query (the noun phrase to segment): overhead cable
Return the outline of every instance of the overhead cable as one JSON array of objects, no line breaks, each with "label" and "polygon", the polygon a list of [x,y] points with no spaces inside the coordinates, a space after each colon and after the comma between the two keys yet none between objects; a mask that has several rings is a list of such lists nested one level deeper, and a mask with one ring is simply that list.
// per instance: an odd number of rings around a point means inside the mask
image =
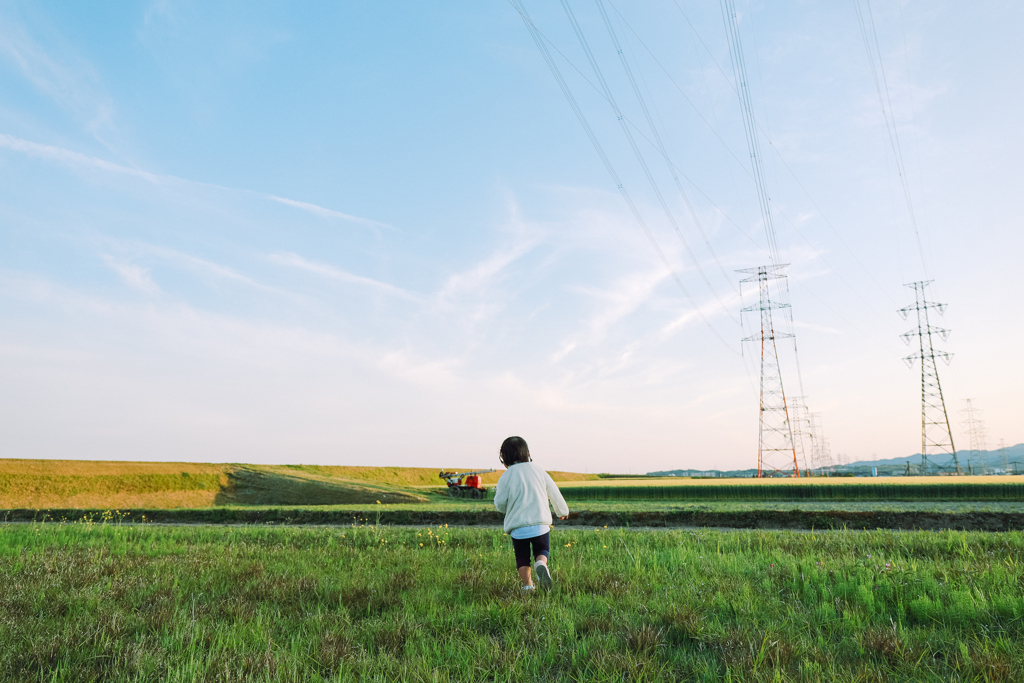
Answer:
[{"label": "overhead cable", "polygon": [[[901,146],[882,58],[870,0],[866,0],[875,53],[878,60],[878,69],[876,66],[864,16],[859,0],[853,0],[860,26],[861,33],[882,112],[905,198],[909,217],[914,233],[925,278],[928,279],[928,270],[904,164]],[[881,75],[881,83],[879,79],[879,71]]]},{"label": "overhead cable", "polygon": [[[675,171],[690,183],[694,190],[704,198],[720,215],[746,238],[757,249],[770,258],[768,251],[741,226],[708,195],[666,154],[664,157],[666,162],[670,164]],[[795,225],[781,207],[773,201],[773,205],[794,230],[808,245],[829,269],[837,275],[843,283],[853,291],[870,310],[891,326],[893,325],[866,301],[860,291],[845,280],[839,272]],[[615,108],[614,102],[593,82],[541,31],[534,25],[532,30],[542,39],[599,95]],[[655,143],[627,116],[616,108],[618,115],[641,137],[653,148],[660,153]],[[856,327],[833,309],[795,277],[791,275],[789,276],[802,287],[806,288],[810,294],[851,328],[856,329]],[[742,164],[722,138],[719,135],[719,139],[737,162],[741,169],[753,180],[753,176],[748,168]],[[624,18],[623,21],[657,62],[657,59]],[[703,116],[691,100],[690,103],[716,136],[717,132]],[[671,74],[658,62],[664,73],[672,80]],[[677,83],[673,80],[675,86],[685,98],[685,94]],[[792,174],[784,158],[780,157]],[[618,12],[610,0],[607,1]],[[703,43],[703,39],[698,35],[698,39]],[[879,342],[873,340],[881,346]]]},{"label": "overhead cable", "polygon": [[[845,240],[842,235],[818,204],[764,129],[755,117],[755,123],[777,158],[782,164],[840,243],[877,288],[895,305],[897,303],[886,288],[882,286]],[[714,55],[680,4],[675,0],[675,4],[698,40],[732,89],[739,94],[736,86]],[[682,89],[667,70],[629,24],[612,2],[607,0],[615,10],[677,89],[682,93]],[[732,157],[740,164],[741,168],[750,175],[745,165],[741,163],[732,150],[689,98],[683,93],[685,99],[725,147]]]},{"label": "overhead cable", "polygon": [[[602,0],[596,0],[597,5],[608,32],[649,126],[658,149],[664,158],[671,176],[688,211],[709,252],[715,261],[727,282],[732,282],[732,278],[727,274],[705,233],[703,227],[675,170],[674,164],[670,161],[664,144],[634,77],[633,73],[603,4]],[[673,225],[691,256],[690,248],[673,221]],[[612,5],[617,14],[618,10]]]},{"label": "overhead cable", "polygon": [[[681,231],[678,224],[649,168],[647,163],[622,115],[614,96],[572,10],[567,0],[560,0],[563,8],[602,89],[614,112],[634,154],[665,214],[690,259],[721,308],[737,323],[739,322],[721,299]],[[605,17],[613,43],[618,53],[650,126],[660,152],[667,158],[663,145],[640,93],[628,64],[600,3],[597,4]]]},{"label": "overhead cable", "polygon": [[701,319],[723,345],[734,353],[739,354],[721,335],[711,324],[700,307],[685,286],[640,213],[628,192],[625,188],[594,132],[547,48],[545,41],[534,24],[521,0],[507,0],[521,17],[539,51],[580,124],[637,222],[679,289],[690,302]]},{"label": "overhead cable", "polygon": [[743,125],[751,161],[751,166],[755,181],[761,213],[769,251],[773,265],[779,265],[778,244],[771,212],[771,207],[753,112],[753,105],[747,85],[747,75],[737,17],[733,0],[721,0],[722,14],[729,42],[731,64],[734,71],[742,113]]}]

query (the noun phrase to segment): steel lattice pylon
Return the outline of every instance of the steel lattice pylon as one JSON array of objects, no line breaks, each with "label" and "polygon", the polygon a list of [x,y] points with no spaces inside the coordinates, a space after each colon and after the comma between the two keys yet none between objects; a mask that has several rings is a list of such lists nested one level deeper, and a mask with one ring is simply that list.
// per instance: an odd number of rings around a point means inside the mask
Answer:
[{"label": "steel lattice pylon", "polygon": [[[963,422],[968,429],[968,433],[970,449],[969,464],[969,471],[974,474],[986,474],[985,455],[987,449],[986,440],[986,430],[983,422],[979,416],[981,411],[974,406],[972,399],[968,397],[965,401],[965,407],[961,412],[965,414],[966,418]],[[975,471],[975,460],[980,462],[979,471]]]},{"label": "steel lattice pylon", "polygon": [[932,326],[929,319],[929,310],[934,309],[941,315],[947,305],[928,301],[925,290],[930,281],[919,281],[905,285],[915,290],[915,304],[898,310],[905,321],[912,312],[916,312],[917,328],[904,333],[901,338],[909,345],[916,336],[919,349],[904,359],[911,368],[915,360],[921,361],[922,421],[922,455],[921,474],[927,474],[929,469],[928,453],[951,453],[953,467],[957,475],[961,473],[937,368],[936,357],[940,357],[948,364],[953,354],[935,350],[932,337],[936,335],[945,341],[950,330]]},{"label": "steel lattice pylon", "polygon": [[805,439],[810,436],[808,432],[809,425],[807,420],[808,410],[804,402],[805,396],[796,396],[789,399],[787,404],[793,436],[796,455],[799,462],[803,463],[803,472],[809,475],[815,467],[813,459],[813,451],[809,454],[805,444]]},{"label": "steel lattice pylon", "polygon": [[822,431],[820,413],[808,413],[808,419],[809,435],[812,441],[811,450],[814,467],[820,471],[827,470],[833,472],[835,471],[835,465],[832,460],[828,443],[824,437]]},{"label": "steel lattice pylon", "polygon": [[793,337],[792,334],[775,332],[772,316],[772,309],[788,308],[789,304],[771,301],[769,285],[772,280],[780,280],[786,277],[781,271],[786,265],[769,265],[737,271],[751,275],[740,282],[758,282],[760,303],[741,309],[742,312],[760,311],[760,330],[758,334],[746,337],[742,341],[759,341],[761,354],[759,442],[757,476],[801,476],[779,363],[776,339]]}]

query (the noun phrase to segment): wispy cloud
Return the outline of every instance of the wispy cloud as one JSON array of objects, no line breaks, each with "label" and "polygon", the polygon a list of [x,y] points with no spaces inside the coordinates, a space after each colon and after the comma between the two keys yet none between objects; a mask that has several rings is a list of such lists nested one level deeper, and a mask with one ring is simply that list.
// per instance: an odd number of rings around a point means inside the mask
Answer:
[{"label": "wispy cloud", "polygon": [[116,257],[105,253],[100,255],[108,266],[115,270],[129,286],[150,293],[155,293],[162,290],[149,277],[149,269],[129,261],[157,260],[183,271],[189,271],[205,278],[235,283],[262,292],[271,293],[298,301],[305,301],[304,297],[286,289],[266,284],[229,266],[198,256],[165,246],[151,244],[135,240],[121,240],[109,238],[102,240],[104,247],[120,255]]},{"label": "wispy cloud", "polygon": [[149,244],[135,243],[134,246],[137,251],[155,256],[189,270],[214,278],[240,284],[258,290],[272,293],[294,299],[302,298],[293,292],[261,282],[228,266],[171,248]]},{"label": "wispy cloud", "polygon": [[456,360],[445,360],[437,361],[414,358],[408,351],[394,351],[384,354],[376,364],[380,369],[389,374],[410,383],[423,385],[432,388],[449,387],[455,384],[458,378],[453,371],[458,364]]},{"label": "wispy cloud", "polygon": [[149,270],[136,264],[124,263],[107,254],[102,254],[101,256],[108,267],[115,271],[128,286],[132,288],[148,294],[155,294],[160,291],[159,287],[154,283],[149,274]]},{"label": "wispy cloud", "polygon": [[393,226],[369,219],[340,212],[313,204],[289,199],[270,194],[189,180],[166,174],[158,174],[112,162],[96,157],[87,155],[61,147],[34,142],[6,134],[0,133],[0,147],[72,168],[89,168],[138,178],[154,184],[167,183],[176,183],[233,192],[243,192],[270,200],[326,218],[341,219],[376,227],[381,227],[394,230]]},{"label": "wispy cloud", "polygon": [[404,289],[370,278],[353,274],[333,266],[308,260],[294,253],[278,253],[266,256],[269,260],[277,264],[295,268],[330,279],[364,286],[384,292],[403,299],[420,302],[424,299],[418,295]]},{"label": "wispy cloud", "polygon": [[589,321],[591,341],[600,341],[614,324],[634,312],[653,296],[658,285],[668,277],[668,273],[663,267],[654,271],[636,274],[617,279],[608,290],[597,292],[589,289],[589,292],[606,301],[609,304]]},{"label": "wispy cloud", "polygon": [[501,249],[491,256],[468,269],[450,276],[436,296],[437,301],[442,304],[448,304],[450,300],[468,292],[479,292],[497,278],[502,271],[511,264],[532,250],[537,244],[537,240],[525,240],[509,247]]},{"label": "wispy cloud", "polygon": [[33,142],[5,134],[0,133],[0,147],[21,153],[31,157],[52,161],[68,167],[77,168],[89,168],[101,170],[117,174],[127,175],[145,180],[152,183],[157,183],[161,180],[162,176],[79,153],[65,148]]},{"label": "wispy cloud", "polygon": [[571,287],[573,291],[607,303],[587,321],[585,332],[579,332],[562,342],[560,349],[550,356],[550,362],[558,363],[582,345],[592,345],[600,342],[607,334],[610,328],[622,319],[640,308],[654,293],[657,286],[669,275],[661,268],[653,272],[646,272],[618,278],[608,290],[579,287]]},{"label": "wispy cloud", "polygon": [[83,121],[87,130],[99,141],[108,144],[105,140],[113,129],[113,120],[114,107],[112,99],[102,86],[97,72],[87,61],[72,53],[66,45],[59,45],[57,51],[62,53],[59,59],[32,38],[25,26],[7,11],[0,18],[0,56],[13,64],[26,80],[38,91]]},{"label": "wispy cloud", "polygon": [[558,351],[551,355],[550,360],[551,363],[557,363],[563,359],[577,347],[577,343],[574,341],[568,341],[563,343],[561,347]]},{"label": "wispy cloud", "polygon": [[272,194],[263,195],[273,201],[281,203],[313,214],[319,216],[327,218],[339,219],[376,227],[380,227],[394,230],[395,228],[388,224],[322,207],[314,204],[280,197]]},{"label": "wispy cloud", "polygon": [[723,313],[723,305],[732,308],[738,308],[741,300],[738,294],[730,294],[724,298],[721,306],[717,300],[708,302],[696,308],[689,309],[661,328],[661,339],[666,339],[692,323],[702,321]]}]

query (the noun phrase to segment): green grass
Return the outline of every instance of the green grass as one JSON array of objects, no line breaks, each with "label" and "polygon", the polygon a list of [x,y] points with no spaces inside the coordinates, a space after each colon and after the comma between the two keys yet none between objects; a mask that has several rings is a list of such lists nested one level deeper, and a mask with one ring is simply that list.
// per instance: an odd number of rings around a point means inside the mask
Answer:
[{"label": "green grass", "polygon": [[313,681],[326,680],[411,681],[655,680],[748,681],[977,681],[1018,680],[1024,665],[1024,533],[902,532],[827,533],[558,530],[553,534],[554,592],[522,595],[515,581],[510,540],[499,531],[483,529],[164,527],[81,524],[28,524],[0,526],[0,681]]},{"label": "green grass", "polygon": [[854,485],[813,483],[809,484],[746,484],[607,486],[580,485],[561,488],[566,501],[623,500],[745,500],[758,501],[781,500],[825,500],[848,501],[866,500],[883,501],[1024,501],[1024,483],[985,483],[865,483]]}]

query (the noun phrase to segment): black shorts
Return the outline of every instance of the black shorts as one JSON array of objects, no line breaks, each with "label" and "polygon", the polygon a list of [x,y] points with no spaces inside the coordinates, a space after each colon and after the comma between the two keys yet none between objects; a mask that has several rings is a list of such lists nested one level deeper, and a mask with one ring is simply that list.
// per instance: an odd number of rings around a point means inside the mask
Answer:
[{"label": "black shorts", "polygon": [[512,539],[517,564],[517,568],[524,567],[529,567],[531,563],[531,546],[535,558],[541,556],[549,557],[550,531],[539,536],[523,539]]}]

